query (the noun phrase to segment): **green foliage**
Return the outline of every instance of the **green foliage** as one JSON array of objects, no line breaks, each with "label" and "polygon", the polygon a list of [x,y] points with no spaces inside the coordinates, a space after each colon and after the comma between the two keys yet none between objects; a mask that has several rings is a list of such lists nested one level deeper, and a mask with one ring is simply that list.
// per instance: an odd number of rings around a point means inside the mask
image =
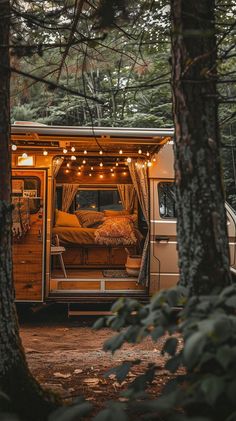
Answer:
[{"label": "green foliage", "polygon": [[[156,342],[161,336],[165,339],[161,352],[169,356],[164,367],[172,374],[176,377],[168,382],[159,398],[150,400],[143,393],[154,378],[157,369],[154,365],[150,365],[147,370],[130,384],[124,396],[129,399],[126,407],[140,414],[145,414],[144,419],[150,419],[154,416],[165,416],[165,420],[229,421],[235,419],[236,407],[235,395],[236,389],[236,285],[225,288],[218,296],[188,297],[187,291],[180,287],[161,292],[152,298],[150,304],[142,306],[134,300],[123,299],[118,301],[113,307],[114,315],[100,322],[120,332],[106,343],[104,349],[114,352],[126,342],[137,343],[148,335]],[[128,371],[132,366],[132,362],[128,362],[113,371],[118,377],[122,374],[126,376]],[[180,344],[183,337],[183,346]],[[177,371],[182,367],[181,372]]]}]

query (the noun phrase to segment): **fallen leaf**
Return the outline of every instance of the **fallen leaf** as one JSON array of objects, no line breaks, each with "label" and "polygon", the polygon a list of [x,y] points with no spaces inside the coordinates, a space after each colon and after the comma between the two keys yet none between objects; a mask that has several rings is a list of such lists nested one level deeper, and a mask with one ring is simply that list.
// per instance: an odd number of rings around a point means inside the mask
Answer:
[{"label": "fallen leaf", "polygon": [[83,370],[81,369],[75,369],[74,372],[75,374],[79,374],[83,372]]},{"label": "fallen leaf", "polygon": [[85,383],[91,386],[96,385],[99,383],[99,379],[97,378],[86,378],[88,379],[84,379],[84,383]]},{"label": "fallen leaf", "polygon": [[54,377],[59,378],[67,378],[71,377],[71,374],[69,373],[65,373],[65,374],[58,372],[54,373],[53,372]]}]

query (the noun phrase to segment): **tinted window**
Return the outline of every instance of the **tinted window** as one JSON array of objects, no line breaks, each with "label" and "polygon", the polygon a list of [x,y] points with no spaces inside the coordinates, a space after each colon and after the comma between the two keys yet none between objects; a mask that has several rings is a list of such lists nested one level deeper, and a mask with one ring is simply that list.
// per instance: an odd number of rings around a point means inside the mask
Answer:
[{"label": "tinted window", "polygon": [[175,196],[175,185],[174,183],[166,182],[162,182],[158,184],[159,207],[160,216],[163,218],[176,218]]},{"label": "tinted window", "polygon": [[78,190],[78,193],[76,195],[76,209],[92,209],[100,211],[107,209],[121,210],[123,208],[118,191],[114,189],[115,190]]}]

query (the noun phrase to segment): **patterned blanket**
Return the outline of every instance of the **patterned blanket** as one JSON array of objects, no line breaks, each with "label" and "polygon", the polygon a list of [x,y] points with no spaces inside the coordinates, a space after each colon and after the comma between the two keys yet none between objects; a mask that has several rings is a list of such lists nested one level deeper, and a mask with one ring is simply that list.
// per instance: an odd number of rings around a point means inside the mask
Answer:
[{"label": "patterned blanket", "polygon": [[135,245],[137,242],[137,238],[136,236],[134,223],[131,217],[127,216],[123,216],[119,217],[111,217],[105,218],[104,222],[96,229],[95,234],[95,241],[97,244],[101,244],[114,246],[119,245]]}]

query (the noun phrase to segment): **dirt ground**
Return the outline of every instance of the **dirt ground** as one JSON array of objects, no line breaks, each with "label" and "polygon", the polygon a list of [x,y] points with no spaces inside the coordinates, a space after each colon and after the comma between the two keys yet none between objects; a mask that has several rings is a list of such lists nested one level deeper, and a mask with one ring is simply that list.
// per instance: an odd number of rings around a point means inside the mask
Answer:
[{"label": "dirt ground", "polygon": [[[135,378],[136,374],[141,373],[143,366],[147,367],[148,363],[153,362],[158,366],[156,377],[150,389],[152,395],[158,395],[169,377],[169,373],[164,370],[165,359],[160,352],[163,342],[154,343],[149,339],[138,345],[127,345],[113,355],[103,351],[103,342],[116,333],[106,329],[96,331],[92,330],[92,324],[97,319],[75,318],[70,320],[64,319],[57,321],[53,321],[44,317],[45,320],[21,321],[21,334],[29,365],[32,372],[43,386],[56,392],[66,401],[78,396],[82,396],[93,403],[97,411],[105,406],[106,401],[119,398],[119,393]],[[108,378],[103,378],[106,371],[112,367],[119,365],[123,360],[142,359],[142,365],[136,365],[123,383],[119,384],[113,374]]]}]

